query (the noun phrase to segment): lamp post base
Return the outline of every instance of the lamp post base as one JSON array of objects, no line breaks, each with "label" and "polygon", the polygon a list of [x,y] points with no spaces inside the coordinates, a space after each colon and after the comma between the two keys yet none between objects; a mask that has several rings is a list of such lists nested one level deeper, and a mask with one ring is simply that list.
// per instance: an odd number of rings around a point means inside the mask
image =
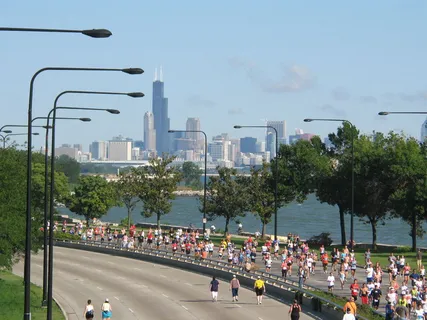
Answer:
[{"label": "lamp post base", "polygon": [[41,304],[42,309],[43,308],[47,308],[48,302],[47,304],[47,300],[43,300]]}]

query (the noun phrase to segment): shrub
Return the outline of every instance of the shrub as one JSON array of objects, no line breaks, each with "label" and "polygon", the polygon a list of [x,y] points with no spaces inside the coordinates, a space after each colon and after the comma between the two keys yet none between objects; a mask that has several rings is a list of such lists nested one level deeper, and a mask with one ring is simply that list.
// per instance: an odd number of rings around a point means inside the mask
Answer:
[{"label": "shrub", "polygon": [[317,246],[324,245],[325,247],[329,247],[332,243],[333,242],[331,238],[330,237],[330,233],[326,233],[324,232],[318,235],[314,236],[312,236],[308,241],[307,239],[307,244],[310,246]]}]

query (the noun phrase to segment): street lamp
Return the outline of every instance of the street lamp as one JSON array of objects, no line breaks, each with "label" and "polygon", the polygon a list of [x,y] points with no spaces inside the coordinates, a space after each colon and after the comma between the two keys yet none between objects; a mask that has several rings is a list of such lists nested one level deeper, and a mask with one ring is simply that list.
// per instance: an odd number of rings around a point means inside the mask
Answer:
[{"label": "street lamp", "polygon": [[[26,232],[25,249],[24,272],[24,280],[25,284],[24,295],[25,296],[24,303],[24,320],[31,320],[30,305],[31,254],[31,222],[32,224],[31,215],[31,183],[32,169],[31,165],[32,159],[32,153],[31,149],[32,141],[32,128],[31,124],[32,120],[32,110],[34,86],[35,80],[40,73],[47,71],[92,71],[115,72],[121,72],[132,75],[141,74],[144,72],[141,68],[92,68],[70,67],[46,67],[37,71],[32,77],[30,83],[29,97],[28,114],[28,127],[27,172],[27,185],[26,208]],[[55,117],[55,110],[54,115]]]},{"label": "street lamp", "polygon": [[[6,146],[6,142],[8,137],[11,136],[19,136],[26,135],[26,133],[10,133],[12,134],[7,134],[3,136],[3,135],[0,134],[1,139],[2,137],[3,143],[3,148],[7,147]],[[38,135],[40,134],[38,133],[33,133],[31,134],[35,136]]]},{"label": "street lamp", "polygon": [[203,215],[203,237],[205,236],[206,228],[206,200],[207,194],[206,196],[207,182],[207,136],[205,132],[201,130],[168,130],[169,133],[181,132],[198,133],[202,133],[204,136],[205,144],[204,153],[204,194]]},{"label": "street lamp", "polygon": [[111,36],[112,35],[111,31],[110,31],[106,29],[96,29],[78,30],[56,29],[51,29],[29,28],[18,28],[4,27],[0,27],[0,31],[24,32],[28,32],[49,33],[78,33],[94,38],[107,38]]},{"label": "street lamp", "polygon": [[389,115],[396,114],[405,114],[409,115],[413,114],[411,115],[422,114],[427,114],[427,112],[421,111],[405,112],[394,112],[382,111],[377,114],[383,116]]},{"label": "street lamp", "polygon": [[350,121],[343,119],[331,119],[325,118],[317,119],[307,118],[303,120],[305,121],[303,122],[323,121],[328,122],[341,122],[346,123],[350,125],[352,129],[351,132],[351,153],[352,161],[351,168],[352,166],[351,181],[351,209],[350,234],[351,232],[350,239],[350,247],[353,248],[354,246],[354,206],[355,188],[354,165],[354,141],[355,137],[354,130],[355,132],[355,127]]},{"label": "street lamp", "polygon": [[275,179],[274,206],[275,206],[274,210],[275,214],[274,227],[274,236],[277,243],[278,237],[277,233],[278,221],[278,174],[279,176],[278,169],[278,159],[277,155],[279,150],[278,136],[278,132],[276,128],[272,126],[266,125],[263,126],[259,125],[244,125],[246,126],[239,125],[235,125],[234,127],[235,129],[248,128],[261,128],[270,129],[274,130],[275,134],[275,147],[276,151],[275,158],[275,172],[276,170]]}]

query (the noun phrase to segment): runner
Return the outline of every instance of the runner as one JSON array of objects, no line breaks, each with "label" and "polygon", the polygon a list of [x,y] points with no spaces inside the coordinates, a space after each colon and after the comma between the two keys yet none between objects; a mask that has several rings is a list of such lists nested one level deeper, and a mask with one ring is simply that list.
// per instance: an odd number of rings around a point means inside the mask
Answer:
[{"label": "runner", "polygon": [[300,312],[302,311],[301,307],[298,303],[296,299],[295,299],[292,305],[290,306],[289,313],[291,320],[299,320],[300,318]]},{"label": "runner", "polygon": [[212,298],[212,301],[215,302],[217,301],[218,297],[219,284],[218,279],[217,281],[214,275],[210,284],[210,290]]},{"label": "runner", "polygon": [[260,279],[262,278],[259,275],[258,277],[254,284],[254,287],[257,299],[257,305],[262,304],[262,301],[263,295],[265,292],[266,291],[264,281]]},{"label": "runner", "polygon": [[85,308],[83,315],[86,318],[84,319],[90,320],[94,318],[94,308],[92,304],[91,305],[91,300],[89,299]]},{"label": "runner", "polygon": [[232,293],[232,296],[233,302],[236,301],[238,301],[238,291],[240,287],[240,283],[238,279],[237,280],[236,275],[233,275],[233,279],[230,282],[230,289]]},{"label": "runner", "polygon": [[332,294],[333,290],[335,281],[335,276],[334,278],[333,272],[330,272],[330,274],[327,279],[328,285],[328,292],[331,292]]},{"label": "runner", "polygon": [[101,308],[102,314],[102,319],[109,320],[111,319],[112,313],[112,309],[108,298],[106,298],[104,303],[103,303]]},{"label": "runner", "polygon": [[351,313],[351,309],[349,308],[347,308],[346,312],[342,319],[343,320],[356,320],[355,316],[353,316],[355,315]]}]

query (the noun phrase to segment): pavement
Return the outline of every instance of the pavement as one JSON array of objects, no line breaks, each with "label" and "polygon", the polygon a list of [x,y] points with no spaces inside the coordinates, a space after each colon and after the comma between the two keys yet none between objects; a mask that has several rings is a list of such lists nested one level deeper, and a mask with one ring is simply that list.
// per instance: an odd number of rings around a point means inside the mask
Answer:
[{"label": "pavement", "polygon": [[[264,320],[285,318],[289,310],[289,306],[265,296],[262,305],[257,305],[254,292],[247,289],[241,288],[239,292],[239,302],[232,302],[228,283],[220,280],[220,286],[218,302],[212,302],[210,298],[209,285],[211,278],[182,270],[132,259],[66,248],[54,247],[54,296],[65,312],[69,320],[84,319],[83,314],[87,299],[91,299],[96,311],[95,318],[100,318],[100,308],[105,298],[109,298],[113,312],[112,319],[138,319],[147,320],[157,319],[161,320],[192,319],[220,319],[224,320],[245,319]],[[38,285],[42,285],[42,273],[43,255],[41,251],[38,255],[32,255],[32,266],[31,281]],[[13,267],[13,273],[23,276],[24,267],[22,260]],[[301,319],[323,319],[317,315],[301,314]]]}]

